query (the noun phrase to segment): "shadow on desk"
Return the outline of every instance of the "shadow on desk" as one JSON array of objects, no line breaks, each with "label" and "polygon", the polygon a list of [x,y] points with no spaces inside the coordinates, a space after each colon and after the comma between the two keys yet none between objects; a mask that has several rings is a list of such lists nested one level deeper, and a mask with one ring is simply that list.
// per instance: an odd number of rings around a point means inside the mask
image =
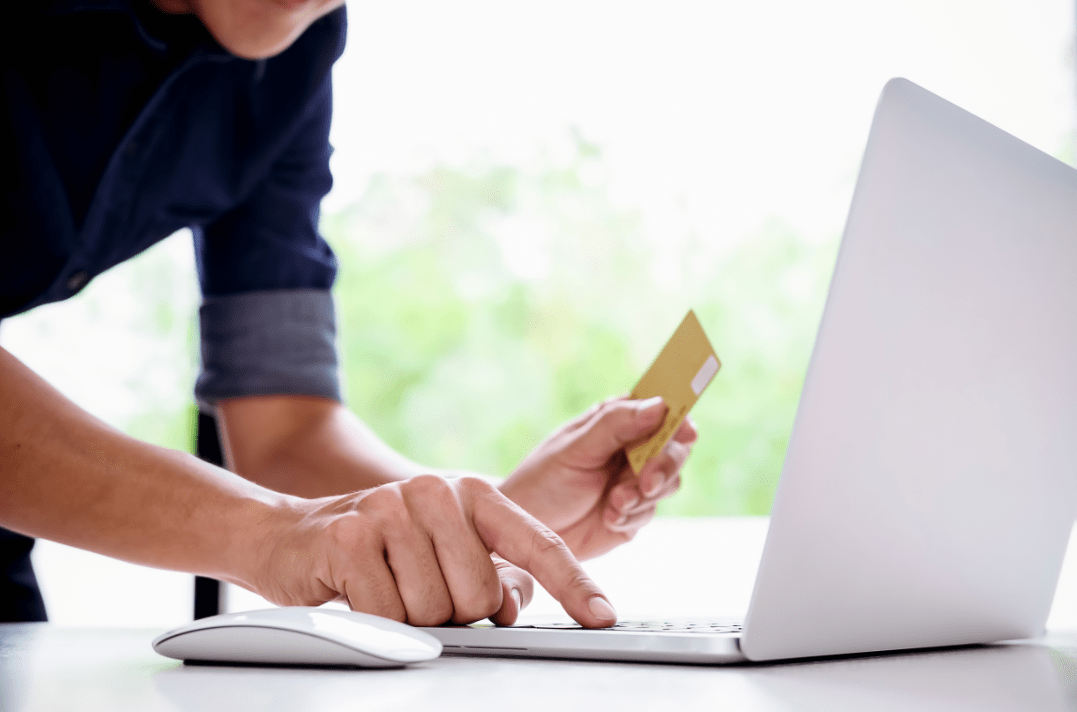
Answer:
[{"label": "shadow on desk", "polygon": [[421,674],[428,664],[396,669],[348,669],[270,668],[188,665],[157,673],[154,677],[155,688],[179,711],[188,712],[222,709],[221,701],[228,700],[227,710],[238,712],[272,710],[355,710],[365,712],[382,710],[437,709],[433,706],[439,697],[435,677]]}]

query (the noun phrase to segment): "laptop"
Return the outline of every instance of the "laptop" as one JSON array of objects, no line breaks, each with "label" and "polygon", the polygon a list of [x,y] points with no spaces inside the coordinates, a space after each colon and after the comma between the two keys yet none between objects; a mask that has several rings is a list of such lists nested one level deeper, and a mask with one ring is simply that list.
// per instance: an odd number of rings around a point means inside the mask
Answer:
[{"label": "laptop", "polygon": [[905,79],[887,82],[878,103],[771,513],[770,525],[748,612],[741,622],[696,622],[683,627],[623,622],[613,629],[586,630],[574,625],[497,627],[486,625],[427,628],[453,654],[716,664],[826,656],[981,643],[1038,636],[1043,632],[1077,510],[1077,171]]}]

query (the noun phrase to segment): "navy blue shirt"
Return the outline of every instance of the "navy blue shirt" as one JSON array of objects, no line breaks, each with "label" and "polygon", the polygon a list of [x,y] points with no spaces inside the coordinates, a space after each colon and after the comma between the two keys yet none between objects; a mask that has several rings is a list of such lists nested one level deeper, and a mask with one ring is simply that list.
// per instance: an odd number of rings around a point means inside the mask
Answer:
[{"label": "navy blue shirt", "polygon": [[[72,296],[94,277],[184,227],[192,228],[203,295],[203,402],[234,395],[295,391],[336,397],[336,385],[273,383],[275,376],[238,388],[221,385],[252,368],[241,349],[272,352],[282,379],[332,352],[333,321],[328,292],[337,271],[333,254],[318,231],[319,203],[332,184],[328,165],[332,65],[343,51],[346,25],[343,7],[313,24],[291,47],[274,57],[256,62],[233,57],[216,43],[194,16],[166,16],[145,0],[40,0],[9,10],[2,36],[3,70],[0,153],[5,179],[0,195],[0,318]],[[323,380],[336,363],[314,365]]]}]

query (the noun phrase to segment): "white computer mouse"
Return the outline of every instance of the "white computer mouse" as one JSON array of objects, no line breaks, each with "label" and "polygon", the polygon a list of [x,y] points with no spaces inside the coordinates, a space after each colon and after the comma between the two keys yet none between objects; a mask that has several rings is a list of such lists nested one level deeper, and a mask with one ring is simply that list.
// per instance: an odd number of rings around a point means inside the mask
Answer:
[{"label": "white computer mouse", "polygon": [[239,663],[248,664],[357,666],[361,667],[396,667],[437,658],[441,653],[442,645],[436,638],[406,624],[373,615],[341,610],[300,607],[279,608],[218,615],[198,620],[159,636],[152,644],[157,653],[189,662]]}]

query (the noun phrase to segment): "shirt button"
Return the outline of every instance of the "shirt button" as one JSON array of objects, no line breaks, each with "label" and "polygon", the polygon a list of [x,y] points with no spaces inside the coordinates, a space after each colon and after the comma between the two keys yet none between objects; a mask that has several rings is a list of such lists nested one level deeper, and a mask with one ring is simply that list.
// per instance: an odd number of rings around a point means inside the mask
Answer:
[{"label": "shirt button", "polygon": [[89,273],[83,270],[74,273],[66,280],[65,285],[68,291],[72,293],[76,292],[83,288],[89,280]]}]

